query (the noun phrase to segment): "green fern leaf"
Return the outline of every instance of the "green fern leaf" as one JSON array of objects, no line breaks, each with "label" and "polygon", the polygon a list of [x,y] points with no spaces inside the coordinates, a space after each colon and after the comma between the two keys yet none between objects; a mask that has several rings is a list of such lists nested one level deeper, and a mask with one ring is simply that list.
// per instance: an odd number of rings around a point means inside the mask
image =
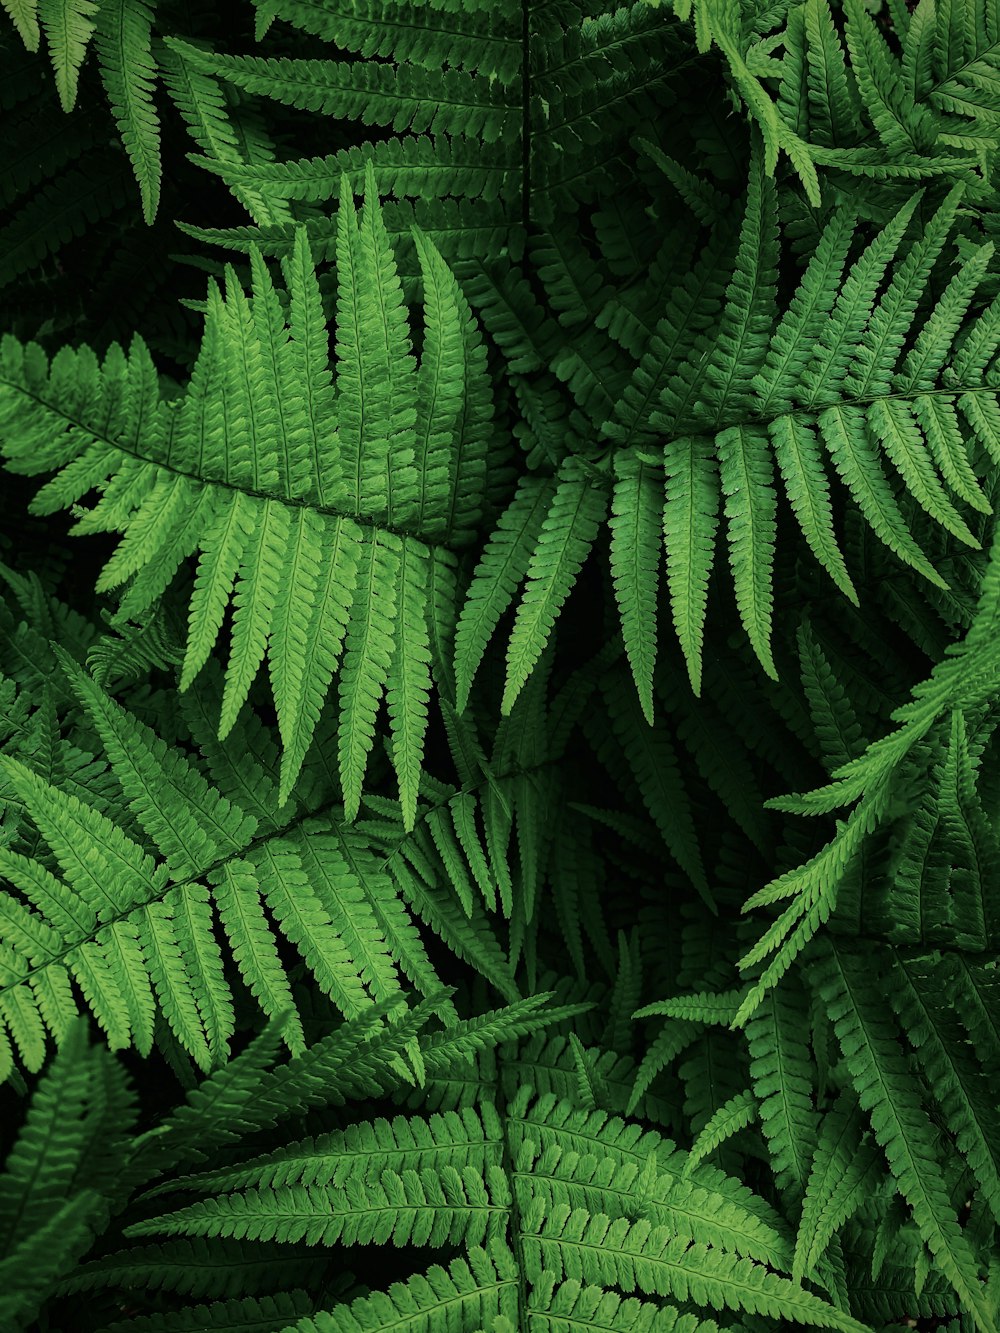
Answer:
[{"label": "green fern leaf", "polygon": [[368,1185],[349,1179],[343,1188],[292,1186],[247,1191],[197,1203],[172,1214],[132,1225],[129,1235],[155,1234],[229,1237],[258,1240],[276,1239],[289,1244],[302,1239],[311,1244],[407,1244],[436,1246],[464,1241],[474,1245],[497,1233],[505,1212],[506,1184],[499,1169],[488,1169],[484,1179],[471,1167],[461,1170],[446,1166],[433,1170],[382,1171],[379,1183]]},{"label": "green fern leaf", "polygon": [[649,465],[628,455],[620,455],[616,460],[616,479],[612,500],[611,537],[611,567],[627,653],[643,710],[651,725],[653,720],[652,683],[656,652],[656,604],[661,541],[661,517],[664,501],[658,478]]},{"label": "green fern leaf", "polygon": [[174,878],[198,874],[204,865],[241,851],[253,837],[258,823],[212,789],[177,751],[169,749],[154,733],[106,695],[79,667],[60,651],[60,661],[78,698],[87,710],[101,738],[108,760],[136,817],[162,853]]},{"label": "green fern leaf", "polygon": [[395,1117],[391,1122],[383,1119],[350,1126],[345,1130],[302,1140],[230,1169],[208,1171],[182,1180],[185,1188],[207,1193],[281,1188],[295,1185],[343,1188],[351,1181],[378,1184],[383,1172],[424,1171],[445,1159],[455,1167],[473,1166],[481,1175],[488,1165],[500,1165],[500,1126],[492,1107],[485,1103],[481,1113],[470,1109],[425,1117]]},{"label": "green fern leaf", "polygon": [[737,603],[742,621],[759,660],[769,676],[778,679],[771,648],[773,596],[771,587],[775,533],[776,498],[773,486],[773,471],[763,432],[758,427],[732,426],[721,432],[716,441],[719,458],[721,488],[724,494],[730,553]]},{"label": "green fern leaf", "polygon": [[147,0],[102,0],[97,14],[96,49],[108,98],[139,186],[145,220],[152,224],[158,208],[161,172],[158,120],[152,98],[155,67],[151,46],[154,6]]},{"label": "green fern leaf", "polygon": [[851,1215],[860,1209],[880,1178],[882,1166],[872,1144],[862,1142],[865,1127],[853,1093],[846,1089],[820,1122],[815,1150],[806,1187],[796,1245],[793,1278],[799,1280],[815,1269],[832,1238]]},{"label": "green fern leaf", "polygon": [[295,1324],[292,1333],[344,1333],[348,1330],[374,1330],[396,1326],[401,1332],[440,1321],[446,1328],[449,1322],[463,1328],[492,1327],[492,1322],[502,1313],[517,1314],[517,1279],[515,1261],[503,1245],[494,1244],[489,1251],[473,1246],[464,1256],[450,1260],[447,1268],[434,1264],[423,1274],[415,1274],[408,1281],[393,1283],[385,1292],[375,1292]]},{"label": "green fern leaf", "polygon": [[873,530],[900,558],[923,574],[929,581],[939,587],[947,586],[915,541],[904,519],[883,472],[877,453],[867,442],[863,416],[859,408],[846,405],[826,408],[819,415],[819,426],[833,462]]},{"label": "green fern leaf", "polygon": [[0,1302],[0,1316],[11,1330],[21,1330],[34,1322],[58,1278],[75,1264],[107,1223],[107,1192],[121,1170],[135,1116],[132,1094],[120,1067],[101,1046],[88,1049],[86,1024],[80,1018],[71,1025],[64,1044],[34,1090],[22,1126],[9,1151],[0,1180],[0,1270],[4,1284]]},{"label": "green fern leaf", "polygon": [[[194,68],[165,44],[159,43],[156,51],[160,75],[179,113],[196,143],[218,163],[234,169],[244,166],[251,170],[260,170],[273,159],[273,152],[259,140],[252,146],[227,102],[224,90],[216,80]],[[234,182],[231,188],[235,196],[255,220],[266,226],[291,222],[291,212],[287,204],[279,198],[276,191],[264,192]]]},{"label": "green fern leaf", "polygon": [[790,409],[800,379],[809,363],[825,322],[834,306],[857,221],[845,210],[837,210],[821,233],[802,280],[776,327],[761,368],[753,378],[753,387],[763,413],[780,412]]},{"label": "green fern leaf", "polygon": [[342,717],[339,739],[340,770],[345,809],[348,819],[353,819],[359,809],[363,775],[373,742],[375,716],[392,665],[394,646],[392,629],[398,594],[402,544],[393,534],[383,533],[364,544],[357,580],[357,593],[347,634],[344,660],[340,675],[340,702]]},{"label": "green fern leaf", "polygon": [[686,1169],[690,1171],[724,1142],[748,1126],[758,1115],[758,1105],[752,1092],[745,1091],[736,1094],[715,1112],[700,1131],[691,1148]]},{"label": "green fern leaf", "polygon": [[503,613],[514,599],[517,587],[527,571],[530,559],[555,492],[552,482],[527,477],[522,481],[514,498],[502,515],[484,550],[476,569],[456,627],[455,644],[456,705],[461,712],[467,704],[472,682],[489,641]]},{"label": "green fern leaf", "polygon": [[607,497],[582,471],[567,466],[560,478],[539,532],[538,543],[528,563],[526,587],[518,609],[507,652],[507,675],[501,710],[504,715],[508,714],[549,639],[556,616],[569,593],[596,537],[606,509]]},{"label": "green fern leaf", "polygon": [[325,523],[304,507],[294,516],[291,540],[291,568],[279,587],[268,643],[271,679],[283,748],[279,802],[284,803],[294,786],[317,725],[329,685],[337,665],[348,626],[359,570],[359,552],[364,538],[361,530],[347,518]]},{"label": "green fern leaf", "polygon": [[286,936],[295,944],[315,975],[321,990],[328,994],[348,1017],[354,1017],[366,1007],[368,1000],[365,990],[350,963],[350,956],[344,941],[336,931],[314,886],[310,883],[294,845],[266,843],[254,854],[253,861],[267,905]]},{"label": "green fern leaf", "polygon": [[942,986],[945,970],[932,959],[902,961],[900,985],[893,993],[893,1007],[905,1027],[910,1044],[915,1048],[963,1157],[969,1162],[983,1196],[995,1217],[1000,1206],[998,1163],[995,1145],[994,1113],[985,1075],[970,1061],[965,1045],[965,1033],[942,999],[951,988]]},{"label": "green fern leaf", "polygon": [[506,16],[482,12],[487,6],[474,4],[464,7],[441,5],[439,14],[416,5],[407,5],[401,16],[388,18],[375,3],[318,8],[300,0],[258,0],[258,22],[278,17],[301,29],[366,57],[379,56],[432,69],[439,64],[442,50],[458,67],[508,80],[519,71],[520,51],[513,36],[511,20]]},{"label": "green fern leaf", "polygon": [[886,1019],[882,1001],[873,1004],[868,979],[870,964],[829,946],[822,953],[820,986],[853,1078],[860,1103],[869,1115],[875,1135],[887,1156],[894,1177],[912,1212],[922,1237],[982,1332],[988,1330],[994,1315],[979,1278],[975,1256],[952,1208],[931,1123],[907,1074],[895,1035],[895,1025]]},{"label": "green fern leaf", "polygon": [[852,61],[852,66],[864,104],[882,142],[889,151],[919,149],[924,146],[919,130],[920,121],[913,103],[907,95],[906,86],[899,63],[863,6],[850,0],[845,9],[848,15],[846,35]]},{"label": "green fern leaf", "polygon": [[912,319],[921,294],[950,231],[963,193],[962,186],[956,186],[927,224],[918,244],[911,249],[894,274],[888,288],[878,302],[847,372],[845,382],[852,396],[863,399],[887,391],[892,370],[900,352],[903,333]]},{"label": "green fern leaf", "polygon": [[761,153],[756,151],[751,159],[746,208],[732,279],[728,287],[713,351],[704,368],[706,406],[701,410],[714,427],[728,420],[746,401],[754,368],[774,321],[778,254],[777,197],[774,181],[765,173]]},{"label": "green fern leaf", "polygon": [[833,518],[826,479],[817,438],[813,430],[790,415],[783,415],[770,423],[770,432],[779,469],[784,480],[788,497],[808,543],[817,559],[837,585],[854,604],[858,605],[858,598],[833,531]]},{"label": "green fern leaf", "polygon": [[719,994],[705,993],[690,995],[678,995],[666,1000],[655,1002],[635,1012],[634,1017],[662,1015],[681,1020],[700,1023],[727,1025],[731,1023],[739,1005],[740,992],[734,991]]},{"label": "green fern leaf", "polygon": [[808,101],[813,138],[832,147],[852,144],[856,140],[859,110],[857,93],[848,77],[843,48],[836,32],[827,0],[808,0],[805,9],[805,23]]},{"label": "green fern leaf", "polygon": [[626,1330],[634,1330],[638,1333],[717,1333],[718,1325],[711,1319],[700,1319],[691,1314],[682,1314],[677,1307],[661,1305],[631,1297],[622,1298],[618,1293],[572,1279],[561,1282],[543,1274],[528,1296],[528,1310],[531,1323],[547,1331],[561,1326],[573,1333],[590,1328],[609,1333],[622,1333]]},{"label": "green fern leaf", "polygon": [[[450,646],[451,626],[439,594],[450,582],[454,561],[447,547],[424,547],[410,529],[426,518],[432,534],[443,541],[463,541],[478,517],[487,483],[492,405],[484,349],[453,279],[424,243],[425,260],[438,285],[426,317],[428,365],[447,347],[463,348],[462,370],[449,388],[455,414],[414,466],[419,376],[410,351],[400,286],[369,170],[365,211],[358,231],[349,199],[340,215],[341,257],[337,278],[341,321],[336,399],[333,394],[319,290],[307,242],[300,231],[284,266],[289,298],[283,302],[258,251],[250,255],[252,297],[249,301],[229,271],[225,299],[213,283],[208,290],[205,336],[186,392],[169,403],[158,397],[156,369],[138,340],[128,358],[113,350],[102,367],[87,354],[60,362],[80,373],[53,377],[46,406],[26,397],[23,380],[13,391],[24,409],[68,426],[77,388],[89,405],[88,427],[71,435],[81,454],[76,463],[57,445],[50,456],[69,469],[46,489],[40,505],[72,504],[95,485],[104,492],[78,530],[126,532],[98,581],[102,590],[125,585],[118,621],[146,616],[187,556],[200,549],[180,684],[187,690],[209,659],[231,603],[233,612],[219,735],[231,733],[266,656],[284,749],[279,796],[288,799],[305,760],[346,639],[347,647],[339,682],[342,711],[340,742],[348,810],[355,814],[381,693],[388,682],[409,823],[414,819],[415,783],[426,726],[431,652]],[[427,569],[427,578],[407,578],[405,639],[413,660],[388,680],[394,656],[388,632],[396,591],[386,583],[405,554],[406,570]],[[19,378],[25,362],[8,342],[8,369]],[[404,523],[405,537],[376,525]],[[356,416],[362,388],[365,395],[364,422]],[[374,596],[390,604],[381,619]],[[32,449],[30,471],[45,459]]]},{"label": "green fern leaf", "polygon": [[666,1228],[586,1213],[561,1204],[546,1214],[536,1207],[527,1221],[523,1247],[529,1271],[547,1270],[557,1277],[580,1280],[587,1274],[603,1285],[614,1285],[624,1290],[667,1296],[716,1309],[745,1310],[798,1323],[841,1330],[845,1333],[861,1333],[867,1326],[762,1266],[670,1235]]},{"label": "green fern leaf", "polygon": [[702,436],[678,437],[667,445],[664,452],[664,467],[666,475],[663,519],[667,580],[675,629],[686,661],[692,688],[697,695],[701,692],[703,642],[709,577],[714,559],[714,544],[718,523],[719,485],[714,457]]},{"label": "green fern leaf", "polygon": [[37,52],[40,42],[40,32],[37,0],[3,0],[3,5],[28,51]]},{"label": "green fern leaf", "polygon": [[805,1192],[809,1162],[815,1151],[816,1118],[813,1106],[813,1081],[810,1054],[799,1020],[802,1004],[801,990],[786,980],[773,989],[747,1028],[752,1090],[777,1181],[798,1200]]},{"label": "green fern leaf", "polygon": [[823,325],[812,358],[803,372],[803,382],[806,392],[803,401],[810,406],[819,406],[840,397],[831,387],[842,382],[850,362],[853,349],[857,346],[869,321],[879,286],[921,198],[916,195],[903,205],[891,221],[870,244],[849,271],[838,295],[832,315]]},{"label": "green fern leaf", "polygon": [[37,14],[46,37],[56,79],[56,85],[62,109],[68,113],[75,106],[80,69],[85,59],[90,41],[94,33],[99,6],[94,0],[39,0]]},{"label": "green fern leaf", "polygon": [[404,826],[408,830],[414,828],[422,767],[424,734],[427,726],[427,703],[431,686],[430,663],[431,657],[424,609],[427,584],[427,555],[418,545],[411,543],[402,548],[399,570],[399,601],[397,609],[395,643],[387,679],[387,703],[393,734],[393,763],[398,776]]},{"label": "green fern leaf", "polygon": [[283,567],[291,530],[291,515],[287,507],[268,499],[254,505],[253,525],[239,570],[239,585],[233,599],[233,628],[220,721],[220,738],[224,739],[231,731],[265,655],[269,629],[274,619],[282,584]]},{"label": "green fern leaf", "polygon": [[933,464],[913,416],[907,404],[890,399],[882,399],[872,403],[867,415],[870,426],[894,465],[921,506],[944,527],[971,547],[979,548],[980,543],[951,504],[933,468]]},{"label": "green fern leaf", "polygon": [[287,977],[280,961],[273,935],[262,908],[260,883],[252,865],[248,861],[234,860],[224,866],[220,880],[213,888],[213,895],[222,927],[231,946],[234,958],[246,983],[263,1010],[267,1015],[292,1014],[285,1024],[284,1035],[291,1051],[296,1054],[304,1048],[304,1038]]},{"label": "green fern leaf", "polygon": [[398,131],[410,127],[417,133],[461,134],[492,143],[516,137],[520,129],[520,107],[511,106],[509,91],[500,83],[491,84],[480,98],[472,75],[460,70],[428,71],[416,66],[396,66],[370,61],[345,62],[225,56],[208,52],[172,37],[167,44],[186,62],[202,73],[221,77],[246,92],[272,98],[289,106],[337,117],[357,118],[369,125],[391,125]]}]

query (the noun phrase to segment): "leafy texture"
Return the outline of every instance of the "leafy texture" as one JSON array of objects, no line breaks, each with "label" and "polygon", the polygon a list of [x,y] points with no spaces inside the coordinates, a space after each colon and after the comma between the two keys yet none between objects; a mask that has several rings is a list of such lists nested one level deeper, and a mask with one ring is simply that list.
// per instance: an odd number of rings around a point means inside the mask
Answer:
[{"label": "leafy texture", "polygon": [[163,0],[1,0],[0,456],[6,468],[0,543],[0,1251],[2,1333],[575,1333],[996,1332],[1000,1308],[1000,889],[1000,530],[1000,9],[995,0],[634,0],[399,0],[261,0],[225,12]]}]

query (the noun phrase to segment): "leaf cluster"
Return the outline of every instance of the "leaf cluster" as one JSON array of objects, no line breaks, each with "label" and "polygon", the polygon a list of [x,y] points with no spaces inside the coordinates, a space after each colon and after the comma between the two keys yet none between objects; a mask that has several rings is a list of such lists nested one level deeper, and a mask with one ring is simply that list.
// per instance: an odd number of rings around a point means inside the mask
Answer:
[{"label": "leaf cluster", "polygon": [[0,281],[9,295],[0,347],[0,446],[6,470],[0,573],[0,1096],[7,1125],[0,1185],[0,1326],[12,1333],[376,1333],[772,1333],[792,1327],[886,1333],[901,1326],[995,1333],[1000,1307],[1000,990],[1000,534],[994,518],[1000,479],[1000,8],[994,0],[643,0],[615,7],[598,0],[259,0],[240,17],[153,0],[3,0],[0,95],[13,153],[0,170]]}]

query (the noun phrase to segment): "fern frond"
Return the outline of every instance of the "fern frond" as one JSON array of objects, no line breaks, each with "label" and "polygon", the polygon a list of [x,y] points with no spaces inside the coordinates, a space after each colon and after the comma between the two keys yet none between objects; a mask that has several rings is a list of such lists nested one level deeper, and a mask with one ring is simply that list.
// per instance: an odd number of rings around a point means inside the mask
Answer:
[{"label": "fern frond", "polygon": [[816,1146],[805,1191],[796,1243],[793,1277],[798,1280],[815,1269],[832,1238],[850,1217],[864,1205],[867,1196],[880,1178],[881,1164],[873,1145],[862,1142],[865,1130],[855,1096],[847,1089],[821,1120],[816,1137]]},{"label": "fern frond", "polygon": [[99,6],[96,0],[39,0],[37,14],[46,36],[50,57],[53,65],[59,99],[64,111],[71,111],[75,105],[80,71],[95,29]]},{"label": "fern frond", "polygon": [[501,708],[504,715],[508,714],[549,638],[556,617],[571,589],[597,535],[607,504],[606,496],[581,469],[567,466],[559,478],[547,513],[540,527],[538,541],[526,571],[527,582],[517,613],[507,651],[507,677]]},{"label": "fern frond", "polygon": [[713,1319],[700,1319],[675,1307],[628,1297],[574,1279],[558,1282],[550,1275],[542,1274],[529,1293],[528,1310],[531,1323],[545,1330],[564,1327],[571,1333],[593,1328],[605,1333],[623,1333],[627,1329],[638,1333],[716,1333],[718,1326]]},{"label": "fern frond", "polygon": [[758,1104],[752,1092],[746,1091],[734,1095],[714,1113],[700,1131],[691,1148],[686,1169],[690,1171],[724,1142],[747,1127],[758,1116]]},{"label": "fern frond", "polygon": [[901,961],[900,986],[893,994],[893,1006],[920,1060],[960,1152],[968,1162],[983,1197],[994,1216],[1000,1206],[998,1167],[996,1152],[995,1113],[987,1093],[988,1079],[970,1058],[965,1045],[965,1033],[943,1000],[951,987],[942,988],[947,973],[931,959]]},{"label": "fern frond", "polygon": [[522,1243],[529,1271],[547,1270],[558,1278],[594,1281],[632,1291],[671,1297],[714,1309],[745,1310],[798,1323],[861,1333],[865,1325],[762,1266],[670,1235],[668,1229],[587,1212],[562,1205],[545,1214],[540,1208],[533,1208]]},{"label": "fern frond", "polygon": [[798,1019],[801,1008],[801,993],[786,980],[773,989],[747,1028],[752,1090],[776,1178],[785,1189],[800,1199],[805,1191],[809,1164],[815,1152],[816,1121],[810,1052]]},{"label": "fern frond", "polygon": [[199,874],[203,867],[240,851],[249,844],[257,829],[257,822],[215,791],[185,760],[111,698],[69,658],[60,652],[60,662],[76,695],[87,710],[101,738],[104,750],[135,816],[161,852],[173,877]]},{"label": "fern frond", "polygon": [[152,96],[155,67],[151,41],[154,7],[148,0],[102,0],[97,15],[95,44],[107,95],[139,186],[145,220],[152,224],[158,209],[161,171],[158,122]]},{"label": "fern frond", "polygon": [[377,3],[343,4],[322,7],[295,0],[260,0],[257,6],[259,24],[278,18],[368,59],[377,56],[432,69],[444,62],[508,83],[520,70],[520,52],[509,16],[482,12],[486,7],[440,5],[430,8],[411,3],[390,19]]},{"label": "fern frond", "polygon": [[742,622],[757,655],[768,675],[777,678],[771,647],[771,628],[773,604],[772,575],[774,554],[776,499],[773,483],[773,472],[765,436],[758,427],[731,426],[717,437],[721,487],[724,494],[731,562],[737,602]]},{"label": "fern frond", "polygon": [[703,643],[709,578],[713,562],[720,496],[716,462],[703,437],[691,436],[672,440],[664,449],[665,499],[663,522],[667,578],[674,626],[686,661],[692,688],[697,695],[701,692]]},{"label": "fern frond", "polygon": [[863,739],[860,726],[848,695],[809,625],[804,623],[797,632],[803,683],[817,739],[823,750],[823,758],[830,768],[836,768],[854,758],[863,748]]},{"label": "fern frond", "polygon": [[827,944],[821,956],[819,984],[853,1078],[860,1104],[870,1117],[874,1133],[887,1158],[894,1177],[927,1246],[983,1333],[991,1326],[992,1311],[977,1270],[976,1257],[952,1207],[933,1127],[910,1079],[895,1034],[895,1024],[886,1018],[883,1003],[873,1000],[868,978],[869,962]]},{"label": "fern frond", "polygon": [[689,995],[679,995],[666,1000],[656,1002],[636,1011],[634,1017],[661,1015],[680,1020],[700,1023],[729,1025],[738,1007],[741,992],[734,991],[720,994],[704,993]]},{"label": "fern frond", "polygon": [[611,569],[621,617],[625,646],[644,713],[651,726],[653,721],[652,684],[656,653],[656,607],[664,501],[662,485],[653,470],[629,454],[622,454],[616,461],[617,477],[612,498],[611,539]]},{"label": "fern frond", "polygon": [[512,602],[518,585],[527,573],[529,562],[554,494],[554,487],[542,479],[528,478],[523,480],[512,502],[504,512],[483,551],[457,624],[455,638],[456,704],[461,711],[466,705],[473,680],[490,638],[503,613]]},{"label": "fern frond", "polygon": [[372,1121],[288,1145],[273,1153],[225,1170],[208,1171],[175,1183],[202,1193],[271,1189],[296,1185],[341,1188],[354,1179],[377,1185],[384,1170],[400,1174],[431,1169],[443,1158],[456,1167],[472,1166],[482,1175],[488,1165],[499,1165],[500,1126],[492,1109],[487,1103],[479,1112],[469,1109],[437,1115]]},{"label": "fern frond", "polygon": [[[636,1215],[635,1189],[617,1187],[625,1171],[634,1183],[655,1156],[655,1179],[646,1193],[643,1208],[657,1224],[694,1243],[745,1256],[786,1272],[791,1264],[791,1247],[780,1220],[758,1196],[711,1166],[700,1164],[688,1172],[686,1154],[676,1150],[671,1142],[602,1110],[585,1111],[547,1093],[533,1102],[524,1091],[509,1109],[511,1142],[519,1149],[524,1143],[537,1143],[544,1161],[551,1161],[564,1178],[573,1180],[579,1166],[580,1189],[574,1197],[593,1211],[606,1211],[610,1204],[615,1215]],[[527,1158],[526,1174],[529,1180],[542,1169],[536,1153]],[[584,1170],[601,1172],[589,1185]],[[567,1203],[570,1196],[564,1189],[553,1197]]]},{"label": "fern frond", "polygon": [[[142,833],[119,825],[90,804],[46,782],[12,757],[3,757],[8,777],[65,877],[57,878],[40,862],[0,847],[0,867],[22,897],[4,896],[0,908],[12,951],[3,985],[3,1014],[29,1068],[40,1064],[46,1042],[34,993],[39,987],[50,1027],[59,1039],[72,976],[112,1043],[150,1050],[155,1010],[160,1007],[180,1044],[206,1069],[224,1054],[233,1027],[232,995],[214,931],[214,912],[244,981],[266,1014],[276,1015],[292,1007],[286,967],[278,954],[274,928],[297,948],[320,988],[347,1016],[358,1016],[376,1001],[399,997],[401,970],[420,990],[439,991],[411,910],[515,999],[518,991],[489,923],[481,913],[466,922],[435,885],[436,863],[420,863],[425,882],[396,862],[389,879],[385,861],[363,835],[353,839],[324,817],[278,822],[273,784],[264,831],[258,831],[258,819],[210,785],[177,748],[172,750],[67,661],[66,671],[104,744],[114,775]],[[416,857],[399,823],[392,825],[389,846]],[[292,1049],[301,1049],[302,1027],[293,1015],[285,1035]],[[83,839],[96,839],[100,854],[84,854]],[[156,859],[135,838],[146,834]]]},{"label": "fern frond", "polygon": [[825,0],[809,0],[805,8],[805,22],[808,100],[813,134],[822,142],[834,147],[851,145],[856,139],[859,102],[857,90],[848,77],[844,50],[837,36],[830,10]]},{"label": "fern frond", "polygon": [[165,1234],[295,1242],[302,1239],[311,1244],[410,1244],[435,1246],[463,1241],[475,1246],[496,1233],[505,1212],[506,1185],[501,1172],[487,1168],[485,1179],[470,1167],[461,1171],[445,1165],[439,1169],[383,1171],[377,1184],[366,1185],[350,1179],[342,1189],[314,1186],[291,1186],[249,1190],[194,1204],[177,1212],[132,1225],[129,1235]]},{"label": "fern frond", "polygon": [[460,70],[432,71],[413,65],[392,66],[366,60],[339,62],[320,60],[226,56],[209,52],[171,37],[166,44],[197,71],[223,79],[246,92],[273,99],[291,107],[338,117],[357,118],[367,125],[392,126],[395,130],[412,129],[415,133],[456,134],[481,137],[488,144],[515,137],[520,129],[520,107],[515,105],[507,88],[498,82],[475,81],[473,75]]},{"label": "fern frond", "polygon": [[704,405],[700,408],[710,426],[717,427],[747,403],[751,369],[756,363],[763,340],[774,323],[777,279],[778,243],[777,195],[773,180],[764,173],[761,153],[756,151],[751,159],[746,208],[735,261],[734,275],[727,289],[723,312],[711,355],[703,368],[706,384]]},{"label": "fern frond", "polygon": [[37,0],[4,0],[4,8],[7,12],[26,48],[32,52],[37,52],[40,42],[40,32]]},{"label": "fern frond", "polygon": [[107,1195],[118,1171],[128,1177],[126,1143],[135,1119],[133,1099],[123,1072],[103,1047],[89,1048],[85,1022],[77,1018],[70,1026],[61,1047],[33,1093],[23,1125],[13,1143],[0,1176],[0,1272],[5,1280],[0,1306],[5,1325],[17,1331],[30,1325],[55,1281],[77,1261],[108,1222]]},{"label": "fern frond", "polygon": [[[273,155],[259,141],[252,152],[245,135],[241,133],[226,99],[223,87],[208,75],[196,70],[162,42],[157,47],[157,60],[164,85],[195,142],[222,168],[237,170],[244,167],[250,172],[265,170]],[[236,198],[260,225],[278,225],[291,222],[291,211],[276,191],[259,190],[235,181],[231,187]]]},{"label": "fern frond", "polygon": [[385,1292],[375,1292],[310,1319],[301,1319],[294,1327],[294,1333],[339,1333],[343,1330],[375,1330],[396,1325],[399,1329],[427,1326],[433,1321],[462,1321],[459,1326],[468,1328],[491,1327],[500,1314],[517,1315],[516,1266],[507,1248],[495,1243],[487,1250],[472,1246],[465,1256],[451,1260],[447,1268],[435,1264],[424,1274],[415,1274],[405,1282],[394,1283]]},{"label": "fern frond", "polygon": [[[219,735],[230,732],[266,656],[285,749],[279,795],[287,800],[303,762],[342,651],[340,751],[348,817],[356,814],[381,694],[387,685],[407,825],[415,818],[415,783],[426,729],[432,584],[447,575],[451,558],[445,546],[429,547],[409,531],[422,526],[438,542],[461,540],[478,513],[487,474],[489,399],[482,354],[469,314],[440,258],[423,241],[423,262],[439,293],[427,310],[429,362],[441,337],[467,350],[466,370],[448,390],[453,414],[447,430],[413,462],[420,379],[409,349],[399,283],[369,169],[365,210],[359,231],[348,198],[340,216],[338,372],[334,396],[315,270],[301,231],[284,267],[290,295],[284,312],[260,254],[251,257],[253,300],[249,302],[230,272],[225,299],[211,286],[202,348],[187,392],[168,406],[158,395],[155,370],[138,342],[127,360],[112,352],[103,367],[81,353],[77,390],[90,404],[87,428],[70,433],[81,460],[75,466],[61,443],[40,458],[28,444],[32,421],[47,420],[57,433],[72,421],[73,378],[54,377],[40,400],[29,395],[22,352],[8,343],[8,403],[14,419],[6,432],[9,443],[20,429],[27,470],[66,465],[63,481],[48,485],[40,506],[74,502],[94,485],[103,485],[103,497],[78,526],[85,532],[124,528],[127,533],[100,578],[102,589],[127,584],[118,617],[138,616],[163,592],[186,556],[200,549],[181,682],[187,688],[204,666],[222,629],[227,605],[234,607],[229,655]],[[397,570],[405,568],[404,629],[397,645],[392,631]],[[114,402],[120,376],[127,384],[123,415],[102,416],[101,402]]]}]

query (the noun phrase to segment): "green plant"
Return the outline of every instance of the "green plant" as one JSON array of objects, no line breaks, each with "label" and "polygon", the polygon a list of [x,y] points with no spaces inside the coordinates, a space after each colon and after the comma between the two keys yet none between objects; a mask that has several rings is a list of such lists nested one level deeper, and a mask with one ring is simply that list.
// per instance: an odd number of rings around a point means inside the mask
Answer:
[{"label": "green plant", "polygon": [[139,0],[4,0],[0,92],[14,152],[0,174],[0,280],[9,296],[0,361],[0,442],[7,469],[0,571],[0,1075],[10,1140],[0,1181],[0,1325],[12,1332],[573,1333],[763,1333],[793,1327],[994,1333],[999,1319],[1000,711],[1000,269],[997,264],[1000,10],[993,0],[778,0],[482,2],[478,0],[259,0],[246,16]]}]

